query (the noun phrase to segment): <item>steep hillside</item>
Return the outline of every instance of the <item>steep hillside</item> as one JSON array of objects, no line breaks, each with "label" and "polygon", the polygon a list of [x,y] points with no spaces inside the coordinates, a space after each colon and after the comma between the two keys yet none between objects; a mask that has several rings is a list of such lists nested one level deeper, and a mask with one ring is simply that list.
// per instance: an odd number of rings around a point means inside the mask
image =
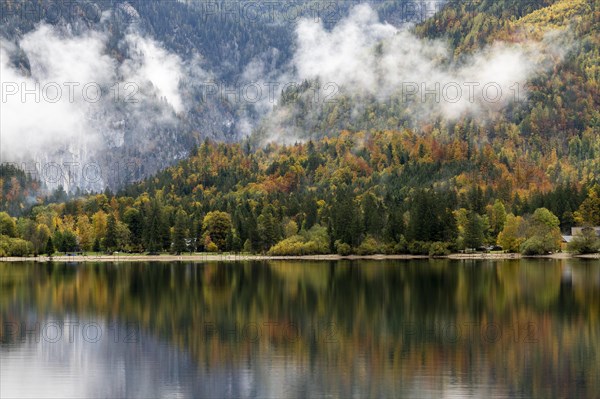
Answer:
[{"label": "steep hillside", "polygon": [[[35,209],[28,220],[46,223],[51,231],[71,231],[78,236],[94,223],[94,234],[83,233],[86,246],[106,247],[106,218],[113,215],[113,232],[121,231],[119,248],[159,250],[171,248],[174,234],[194,240],[194,248],[205,249],[212,243],[219,249],[266,251],[288,236],[294,249],[314,241],[313,253],[335,251],[342,243],[354,248],[385,245],[388,251],[419,251],[418,242],[442,242],[452,246],[464,246],[466,228],[482,231],[479,242],[495,243],[504,222],[498,222],[498,214],[526,215],[544,206],[557,216],[563,232],[576,224],[593,223],[600,170],[600,102],[598,94],[599,11],[597,1],[534,1],[524,8],[513,2],[473,2],[471,10],[455,3],[411,31],[394,31],[366,6],[351,11],[339,24],[299,26],[324,43],[345,43],[345,35],[356,41],[365,30],[377,28],[383,37],[366,38],[338,58],[346,63],[348,53],[362,58],[350,67],[363,73],[340,84],[334,102],[315,101],[309,97],[328,75],[319,75],[283,92],[275,108],[264,115],[251,135],[239,143],[204,142],[199,148],[193,144],[202,134],[185,143],[191,157],[139,183],[126,185],[116,197],[108,193]],[[498,106],[465,104],[464,113],[452,114],[442,105],[425,101],[406,102],[398,92],[369,91],[362,78],[372,78],[377,91],[388,85],[401,88],[395,80],[377,82],[383,71],[370,69],[370,63],[389,67],[390,74],[409,71],[394,54],[409,49],[414,51],[422,69],[442,79],[467,76],[477,69],[499,73],[514,68],[510,61],[528,61],[533,67],[514,76],[527,81],[521,97],[507,100]],[[140,142],[131,141],[132,156],[167,163],[161,156],[175,147],[171,142],[163,148],[159,139],[152,147],[140,147]],[[292,55],[299,74],[316,59],[302,59],[303,51],[315,49],[299,39]],[[229,227],[226,234],[206,240],[213,218]],[[318,72],[329,71],[335,75],[344,65],[333,63],[326,52]],[[128,175],[137,180],[154,172],[153,168]],[[114,162],[122,146],[106,155]],[[373,53],[371,43],[381,43]]]},{"label": "steep hillside", "polygon": [[43,188],[38,180],[27,174],[20,169],[13,165],[3,164],[0,167],[0,211],[4,211],[14,215],[18,215],[27,210],[32,206],[41,201],[46,192]]},{"label": "steep hillside", "polygon": [[[516,251],[539,231],[538,220],[549,220],[552,226],[549,247],[556,251],[559,227],[568,232],[572,226],[596,223],[600,210],[600,187],[591,180],[572,180],[559,184],[550,176],[571,173],[574,178],[580,173],[567,159],[516,152],[507,147],[500,157],[501,149],[489,145],[480,150],[458,140],[447,143],[406,130],[372,134],[343,132],[334,138],[288,146],[270,145],[253,153],[246,144],[203,143],[192,157],[139,184],[131,185],[115,196],[107,193],[34,208],[30,216],[19,219],[17,226],[23,239],[44,243],[33,232],[40,228],[48,232],[59,249],[150,251],[224,251],[269,252],[273,254],[356,253],[443,253],[447,251],[505,242],[503,237],[512,234],[514,243],[504,249]],[[45,251],[43,245],[35,251]]]},{"label": "steep hillside", "polygon": [[[287,142],[336,135],[342,130],[366,131],[411,129],[425,135],[436,124],[442,135],[454,140],[454,133],[444,126],[471,125],[486,132],[481,143],[476,132],[467,131],[464,138],[479,146],[518,128],[523,145],[545,152],[556,147],[559,157],[574,149],[580,159],[590,130],[598,127],[598,14],[597,1],[495,1],[449,2],[433,16],[434,9],[416,9],[411,1],[373,1],[369,9],[350,2],[326,3],[315,1],[297,1],[296,14],[277,6],[272,10],[260,2],[250,11],[243,1],[211,3],[191,1],[72,2],[68,7],[60,2],[4,1],[0,31],[3,38],[3,78],[26,86],[66,81],[97,82],[104,93],[101,102],[69,101],[35,106],[12,96],[5,106],[7,117],[3,118],[3,160],[21,162],[98,164],[102,177],[92,182],[80,173],[61,182],[67,191],[115,189],[152,174],[186,156],[191,148],[206,138],[232,143],[250,135],[254,150],[270,141]],[[503,82],[505,95],[519,97],[517,103],[504,98],[500,107],[462,105],[449,113],[449,104],[405,100],[400,92],[404,83],[431,84],[477,79],[483,85],[489,80],[477,75],[478,62],[503,62],[502,56],[523,57],[524,68]],[[69,56],[61,67],[51,55],[61,53]],[[494,43],[512,43],[504,55]],[[356,33],[355,46],[342,41]],[[530,55],[532,50],[540,51],[541,61]],[[412,55],[403,65],[400,57],[404,53]],[[60,125],[53,118],[57,114],[63,115]],[[323,40],[310,43],[311,34]],[[52,189],[60,183],[46,181]],[[261,90],[256,101],[253,88]],[[37,115],[33,118],[23,118],[19,115]],[[531,83],[527,91],[521,85]]]},{"label": "steep hillside", "polygon": [[[549,58],[539,64],[539,68],[523,82],[515,78],[503,89],[506,96],[513,96],[519,101],[505,101],[500,109],[487,109],[483,112],[464,113],[458,117],[436,112],[436,108],[443,108],[444,102],[422,101],[421,88],[412,102],[405,100],[402,84],[414,82],[432,87],[440,81],[443,86],[445,81],[427,74],[417,75],[421,80],[415,79],[411,74],[397,86],[396,93],[382,94],[378,91],[367,94],[340,86],[334,100],[317,107],[312,95],[316,82],[290,92],[282,98],[278,111],[267,117],[258,131],[259,143],[276,135],[306,138],[337,134],[341,130],[373,130],[412,128],[426,134],[431,125],[441,125],[440,133],[451,140],[455,137],[451,128],[456,123],[473,126],[486,132],[482,138],[476,131],[467,131],[461,139],[474,140],[477,146],[498,139],[516,141],[517,146],[546,153],[555,149],[562,155],[593,161],[594,157],[588,146],[582,152],[582,144],[598,134],[600,116],[599,73],[600,19],[597,2],[567,1],[515,2],[511,1],[450,3],[438,14],[415,28],[416,34],[423,38],[449,43],[447,63],[460,71],[461,65],[469,65],[482,49],[486,55],[494,52],[494,43],[505,43],[517,49],[529,46],[538,51],[546,51]],[[494,80],[493,75],[486,80],[474,80],[482,86]],[[508,137],[506,133],[517,129],[518,137]],[[510,69],[515,66],[510,61],[504,68]],[[505,65],[500,55],[496,61]]]}]

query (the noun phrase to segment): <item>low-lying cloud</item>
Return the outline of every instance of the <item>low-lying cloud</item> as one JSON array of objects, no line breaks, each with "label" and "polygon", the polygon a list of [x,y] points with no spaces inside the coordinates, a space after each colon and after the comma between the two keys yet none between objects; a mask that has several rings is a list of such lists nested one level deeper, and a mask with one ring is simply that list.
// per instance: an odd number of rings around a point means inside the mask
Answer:
[{"label": "low-lying cloud", "polygon": [[[365,3],[351,8],[349,15],[330,29],[310,18],[299,20],[295,26],[294,52],[286,67],[275,67],[281,53],[277,48],[248,61],[237,88],[231,83],[213,81],[220,74],[205,70],[199,53],[183,60],[134,26],[129,27],[117,44],[119,54],[115,54],[114,38],[104,22],[112,16],[110,11],[104,12],[99,26],[74,33],[68,26],[40,25],[16,42],[2,40],[0,70],[2,81],[1,157],[3,162],[40,161],[84,163],[123,145],[132,131],[136,132],[132,146],[140,152],[152,152],[158,146],[169,146],[164,141],[181,131],[182,124],[193,130],[234,128],[239,138],[249,135],[258,128],[265,132],[264,139],[284,142],[306,138],[306,128],[298,120],[316,120],[325,102],[335,101],[342,96],[350,96],[354,108],[353,115],[361,115],[367,103],[401,99],[405,112],[416,125],[439,118],[454,119],[467,115],[487,120],[512,102],[526,100],[525,83],[560,60],[567,48],[563,43],[552,43],[552,33],[540,42],[495,43],[457,61],[452,57],[452,49],[445,41],[419,38],[407,26],[397,27],[380,20],[375,10]],[[311,110],[301,109],[292,102],[282,104],[281,89],[304,82],[319,82],[319,89],[298,95],[313,96]],[[108,182],[102,179],[91,184],[77,180],[74,185],[86,189],[102,190]],[[166,132],[162,138],[151,137],[157,129]],[[201,107],[204,113],[189,114]]]},{"label": "low-lying cloud", "polygon": [[[119,43],[128,57],[119,63],[108,49],[109,33],[92,29],[76,34],[63,27],[42,24],[15,43],[2,40],[0,71],[2,88],[1,157],[3,162],[45,161],[86,163],[101,151],[123,145],[126,126],[145,127],[176,124],[175,114],[185,111],[179,87],[180,80],[184,75],[184,62],[178,56],[168,52],[157,42],[131,29]],[[15,56],[29,63],[29,68],[15,66]]]},{"label": "low-lying cloud", "polygon": [[296,29],[297,49],[293,58],[293,65],[299,80],[309,79],[335,83],[343,88],[343,92],[356,97],[373,97],[382,101],[394,96],[401,98],[407,106],[413,109],[414,117],[422,120],[440,117],[454,119],[467,114],[478,116],[501,109],[513,101],[522,101],[526,99],[525,84],[534,76],[559,60],[565,54],[565,47],[559,44],[551,45],[548,40],[540,42],[505,43],[497,42],[457,62],[453,60],[451,47],[444,41],[419,38],[406,27],[398,28],[379,20],[377,13],[367,3],[354,7],[349,16],[329,31],[310,20],[301,20]]}]

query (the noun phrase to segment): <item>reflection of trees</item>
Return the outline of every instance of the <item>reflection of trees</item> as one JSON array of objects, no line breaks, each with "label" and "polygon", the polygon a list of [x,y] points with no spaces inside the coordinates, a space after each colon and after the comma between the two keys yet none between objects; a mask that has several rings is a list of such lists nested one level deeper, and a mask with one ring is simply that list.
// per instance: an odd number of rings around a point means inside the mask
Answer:
[{"label": "reflection of trees", "polygon": [[[63,264],[0,264],[0,322],[17,320],[33,308],[39,313],[69,313],[138,322],[147,330],[173,342],[190,353],[204,367],[214,367],[254,359],[258,353],[291,356],[296,362],[313,366],[326,362],[345,372],[338,376],[341,386],[370,381],[374,376],[383,381],[409,381],[421,373],[441,376],[451,370],[469,382],[499,381],[509,389],[537,396],[573,396],[571,389],[576,380],[585,382],[579,396],[600,391],[598,356],[600,349],[600,272],[597,264],[569,261],[569,275],[565,277],[565,264],[554,261],[523,261],[456,263],[441,260],[403,263],[359,262],[304,262],[177,264],[96,264],[77,267]],[[496,342],[487,342],[478,331],[470,339],[465,332],[456,340],[444,334],[443,328],[452,325],[480,325],[494,322],[502,328],[504,336]],[[279,323],[273,332],[263,326],[261,338],[255,342],[240,337],[240,330],[249,324]],[[291,323],[298,325],[301,333],[297,340],[290,340],[281,328]],[[528,340],[527,331],[511,332],[510,326],[525,326],[529,323],[535,327],[534,342]],[[335,324],[335,342],[327,342],[319,327]],[[489,375],[481,375],[481,370],[489,370]],[[233,330],[238,334],[219,333]]]}]

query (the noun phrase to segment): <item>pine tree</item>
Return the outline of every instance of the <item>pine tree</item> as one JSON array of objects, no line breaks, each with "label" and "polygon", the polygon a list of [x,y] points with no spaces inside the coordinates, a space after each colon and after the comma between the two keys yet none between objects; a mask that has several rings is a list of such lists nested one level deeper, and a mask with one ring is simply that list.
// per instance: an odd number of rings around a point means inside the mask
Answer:
[{"label": "pine tree", "polygon": [[100,252],[102,248],[101,247],[101,242],[100,238],[96,237],[94,241],[94,243],[92,249],[95,252]]},{"label": "pine tree", "polygon": [[257,221],[258,225],[257,226],[258,232],[261,238],[261,248],[266,251],[278,241],[278,237],[276,224],[276,220],[273,214],[273,209],[271,205],[266,205],[263,210]]},{"label": "pine tree", "polygon": [[385,236],[387,240],[397,242],[405,231],[405,227],[402,210],[397,206],[393,207],[395,208],[390,209],[385,231]]},{"label": "pine tree", "polygon": [[141,214],[137,209],[133,208],[129,208],[124,212],[123,216],[123,220],[128,226],[131,233],[130,239],[132,245],[136,250],[140,249],[142,244],[143,230],[143,218]]},{"label": "pine tree", "polygon": [[148,215],[146,219],[145,236],[145,242],[146,250],[150,253],[157,253],[161,247],[161,235],[162,213],[162,206],[156,197],[149,205]]},{"label": "pine tree", "polygon": [[485,225],[482,217],[474,211],[470,211],[467,216],[467,222],[465,226],[464,239],[464,244],[465,248],[471,249],[475,249],[482,246],[485,238]]},{"label": "pine tree", "polygon": [[317,210],[317,205],[313,195],[308,195],[304,203],[304,210],[305,216],[303,228],[306,230],[308,230],[314,226],[317,222],[318,217]]},{"label": "pine tree", "polygon": [[243,249],[242,247],[243,252],[248,253],[253,253],[253,249],[251,240],[250,239],[246,239],[245,243],[244,241]]},{"label": "pine tree", "polygon": [[111,213],[108,217],[107,223],[107,227],[106,236],[104,240],[104,245],[107,252],[114,252],[117,248],[117,235],[116,220],[115,216]]},{"label": "pine tree", "polygon": [[361,234],[360,217],[355,201],[354,194],[350,187],[342,187],[336,191],[335,196],[332,200],[331,209],[331,234],[342,242],[350,245],[354,247],[359,245],[361,241]]},{"label": "pine tree", "polygon": [[180,254],[187,251],[187,243],[186,245],[187,232],[188,218],[186,212],[181,209],[177,211],[175,223],[173,233],[173,250],[176,254]]},{"label": "pine tree", "polygon": [[467,205],[468,209],[477,213],[478,214],[482,214],[485,210],[485,204],[484,195],[483,191],[480,186],[475,186],[477,187],[472,187],[468,193],[468,201]]},{"label": "pine tree", "polygon": [[423,190],[416,190],[412,197],[410,208],[410,217],[407,230],[409,241],[422,241],[424,242],[439,241],[434,239],[438,231],[439,224],[437,220],[436,209],[438,207],[434,193]]},{"label": "pine tree", "polygon": [[230,248],[232,251],[237,253],[241,251],[242,247],[241,239],[238,233],[237,234],[237,230],[233,229],[231,235],[231,244]]},{"label": "pine tree", "polygon": [[383,233],[385,221],[384,218],[385,214],[385,210],[373,193],[367,193],[363,198],[362,203],[362,207],[364,218],[364,230],[366,234],[375,237],[380,237]]},{"label": "pine tree", "polygon": [[314,143],[311,139],[307,145],[307,156],[308,154],[306,168],[309,174],[313,173],[319,167],[321,163],[321,159],[320,155],[316,152]]},{"label": "pine tree", "polygon": [[47,242],[46,244],[45,251],[46,253],[49,257],[53,255],[55,251],[55,248],[53,242],[52,237],[49,237]]}]

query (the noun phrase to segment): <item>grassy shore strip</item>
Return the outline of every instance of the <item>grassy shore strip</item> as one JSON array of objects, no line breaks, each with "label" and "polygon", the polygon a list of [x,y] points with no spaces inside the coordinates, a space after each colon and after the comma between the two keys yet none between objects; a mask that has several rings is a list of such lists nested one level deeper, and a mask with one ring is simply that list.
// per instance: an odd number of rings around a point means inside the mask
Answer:
[{"label": "grassy shore strip", "polygon": [[[334,254],[326,255],[286,256],[273,256],[238,254],[195,254],[173,255],[168,254],[158,255],[120,254],[112,255],[98,255],[54,256],[50,258],[46,256],[32,257],[10,257],[0,258],[0,262],[18,262],[29,261],[46,262],[50,261],[57,262],[144,262],[157,261],[162,262],[185,261],[211,262],[224,261],[230,262],[235,261],[271,261],[286,260],[325,261],[348,260],[408,260],[429,259],[429,256],[409,255],[395,255],[343,256]],[[440,259],[463,260],[509,260],[527,258],[519,254],[501,253],[476,253],[472,254],[453,254],[436,258]],[[600,254],[584,255],[574,255],[567,253],[557,253],[550,255],[530,257],[533,258],[560,259],[582,258],[587,259],[600,259]]]}]

